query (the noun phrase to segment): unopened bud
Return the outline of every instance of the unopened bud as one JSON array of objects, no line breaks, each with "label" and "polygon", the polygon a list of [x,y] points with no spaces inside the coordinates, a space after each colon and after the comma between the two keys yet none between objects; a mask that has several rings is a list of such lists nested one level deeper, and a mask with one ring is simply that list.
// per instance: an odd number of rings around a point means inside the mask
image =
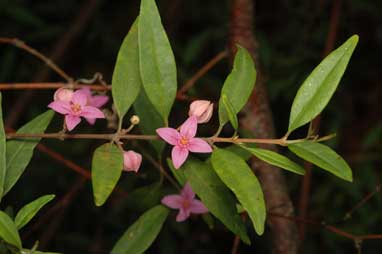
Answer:
[{"label": "unopened bud", "polygon": [[133,115],[130,119],[130,123],[133,125],[138,125],[140,121],[140,119],[137,115]]},{"label": "unopened bud", "polygon": [[70,102],[73,96],[74,91],[69,89],[63,88],[59,88],[54,94],[54,101],[63,101]]},{"label": "unopened bud", "polygon": [[123,153],[124,159],[124,166],[123,170],[126,171],[133,171],[137,173],[140,167],[142,160],[142,155],[131,150],[128,151],[126,151]]},{"label": "unopened bud", "polygon": [[203,100],[197,100],[193,102],[192,102],[190,106],[189,112],[189,116],[196,116],[198,121],[198,123],[205,123],[209,121],[212,116],[213,110],[213,103],[209,102],[211,101]]}]

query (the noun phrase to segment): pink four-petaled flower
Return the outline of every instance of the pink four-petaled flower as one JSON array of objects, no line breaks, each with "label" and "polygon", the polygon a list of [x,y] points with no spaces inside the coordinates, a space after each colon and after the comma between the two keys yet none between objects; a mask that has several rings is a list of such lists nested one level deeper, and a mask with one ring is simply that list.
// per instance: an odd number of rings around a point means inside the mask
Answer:
[{"label": "pink four-petaled flower", "polygon": [[58,100],[52,102],[47,106],[59,113],[65,115],[65,123],[69,131],[75,128],[80,122],[82,117],[89,119],[105,118],[104,113],[97,108],[93,106],[89,106],[88,102],[88,98],[87,93],[81,90],[78,90],[74,92],[72,97],[70,101]]},{"label": "pink four-petaled flower", "polygon": [[187,158],[190,152],[203,153],[208,153],[212,152],[211,146],[205,141],[199,138],[195,138],[196,133],[197,129],[197,119],[195,116],[191,116],[181,125],[179,133],[176,129],[170,128],[160,128],[156,130],[157,134],[168,143],[174,146],[172,150],[172,158],[173,164],[176,169],[180,168]]},{"label": "pink four-petaled flower", "polygon": [[201,201],[195,199],[195,194],[188,183],[186,183],[181,192],[180,195],[168,195],[164,197],[161,201],[161,203],[171,208],[175,209],[179,209],[179,212],[176,218],[176,221],[179,222],[186,220],[191,214],[191,213],[196,214],[202,214],[208,212],[208,210]]}]

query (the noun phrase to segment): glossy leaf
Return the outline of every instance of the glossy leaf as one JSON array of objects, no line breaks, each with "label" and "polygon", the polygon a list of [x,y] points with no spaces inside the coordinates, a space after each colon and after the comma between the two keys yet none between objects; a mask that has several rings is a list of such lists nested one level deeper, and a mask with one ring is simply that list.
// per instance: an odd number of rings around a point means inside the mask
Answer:
[{"label": "glossy leaf", "polygon": [[45,195],[33,201],[26,205],[22,208],[20,210],[17,214],[15,218],[15,224],[18,230],[25,226],[37,213],[41,208],[53,199],[54,199],[55,195]]},{"label": "glossy leaf", "polygon": [[168,39],[162,24],[161,19],[156,4],[154,0],[142,0],[140,9],[138,29],[139,45],[139,57],[140,69],[143,86],[149,99],[156,110],[158,111],[165,123],[167,123],[167,119],[176,96],[177,85],[176,68],[174,56]]},{"label": "glossy leaf", "polygon": [[245,104],[251,94],[255,84],[256,78],[256,72],[254,64],[250,54],[246,49],[238,45],[237,47],[238,49],[234,61],[233,68],[231,72],[226,79],[222,89],[220,98],[219,103],[219,120],[221,126],[229,121],[229,117],[227,112],[224,106],[223,99],[223,95],[226,95],[232,105],[233,110],[235,115],[239,112]]},{"label": "glossy leaf", "polygon": [[169,210],[161,205],[159,205],[152,208],[139,217],[139,219],[132,225],[128,229],[118,241],[111,252],[113,254],[134,254],[143,253],[152,243],[155,239],[159,233],[165,220],[168,216]]},{"label": "glossy leaf", "polygon": [[345,70],[352,54],[358,42],[358,35],[354,35],[338,48],[327,56],[312,72],[303,83],[299,89],[293,102],[290,115],[288,131],[290,132],[300,127],[314,119],[325,107],[328,103],[336,89]]},{"label": "glossy leaf", "polygon": [[112,94],[115,106],[119,116],[121,120],[129,109],[135,100],[139,93],[141,86],[141,80],[139,68],[138,34],[138,18],[133,24],[130,29],[122,44],[117,57],[116,63],[113,74],[112,81]]},{"label": "glossy leaf", "polygon": [[236,201],[228,189],[219,178],[209,164],[190,158],[182,167],[189,182],[193,190],[201,199],[203,203],[215,217],[216,217],[229,229],[235,234],[239,235],[243,242],[250,244],[250,242],[244,225],[236,209]]},{"label": "glossy leaf", "polygon": [[352,173],[351,169],[344,159],[329,147],[320,143],[310,141],[306,141],[288,145],[289,150],[305,160],[310,162],[315,165],[347,181],[352,181]]},{"label": "glossy leaf", "polygon": [[[7,170],[6,175],[4,190],[4,195],[13,187],[20,177],[25,170],[31,159],[33,155],[34,149],[41,139],[42,138],[35,138],[31,139],[30,138],[23,140],[11,140],[6,143],[6,166]],[[46,129],[50,123],[55,113],[51,110],[48,110],[30,121],[19,129],[16,133],[43,133]]]},{"label": "glossy leaf", "polygon": [[225,94],[222,95],[223,105],[228,116],[228,118],[231,123],[233,128],[236,130],[238,129],[238,121],[235,111],[234,113],[234,109],[228,98]]},{"label": "glossy leaf", "polygon": [[239,156],[223,149],[215,149],[212,155],[211,161],[214,169],[220,178],[235,194],[241,204],[247,212],[253,223],[255,230],[259,235],[263,234],[266,215],[266,211],[263,193],[260,184],[255,175],[243,159]]},{"label": "glossy leaf", "polygon": [[6,139],[4,127],[3,123],[2,108],[2,95],[0,92],[0,202],[3,195],[4,195],[6,174]]},{"label": "glossy leaf", "polygon": [[269,150],[258,148],[249,148],[245,146],[240,146],[250,152],[259,159],[264,161],[270,164],[289,171],[293,172],[297,174],[303,175],[305,174],[305,170],[299,165],[288,158],[278,153]]},{"label": "glossy leaf", "polygon": [[6,242],[20,249],[21,249],[22,245],[21,242],[20,237],[15,224],[12,220],[7,214],[2,211],[0,211],[0,239],[2,239]]},{"label": "glossy leaf", "polygon": [[[156,135],[156,129],[164,126],[164,121],[154,107],[150,102],[144,90],[142,88],[139,95],[134,103],[134,107],[135,113],[139,116],[140,120],[139,127],[143,134],[148,135]],[[161,154],[165,146],[165,143],[159,140],[152,140],[154,141],[149,141],[156,151],[158,155]]]},{"label": "glossy leaf", "polygon": [[93,155],[92,164],[92,180],[93,192],[96,206],[100,206],[103,205],[113,190],[117,183],[121,175],[123,167],[123,154],[121,150],[114,144],[106,143],[96,149]]}]

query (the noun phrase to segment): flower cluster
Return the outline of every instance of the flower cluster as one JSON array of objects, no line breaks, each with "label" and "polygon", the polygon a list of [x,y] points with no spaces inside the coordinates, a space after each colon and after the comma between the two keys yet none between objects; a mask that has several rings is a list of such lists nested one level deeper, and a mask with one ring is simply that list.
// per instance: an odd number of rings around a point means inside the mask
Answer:
[{"label": "flower cluster", "polygon": [[61,114],[65,115],[65,125],[69,131],[73,130],[80,122],[82,117],[86,119],[89,124],[94,124],[97,119],[101,118],[105,118],[105,116],[99,108],[106,104],[109,98],[106,96],[99,95],[93,96],[91,93],[90,88],[83,88],[76,91],[64,88],[60,88],[55,92],[54,97],[54,101],[49,104],[48,107]]},{"label": "flower cluster", "polygon": [[208,101],[203,101],[202,100],[193,102],[190,106],[189,114],[189,118],[180,126],[179,130],[172,128],[160,128],[156,130],[157,134],[164,140],[168,143],[174,146],[172,150],[172,158],[173,164],[176,169],[180,168],[186,160],[190,152],[201,153],[208,153],[212,152],[212,148],[207,142],[200,138],[195,138],[198,123],[205,123],[209,121],[212,115],[213,104]]}]

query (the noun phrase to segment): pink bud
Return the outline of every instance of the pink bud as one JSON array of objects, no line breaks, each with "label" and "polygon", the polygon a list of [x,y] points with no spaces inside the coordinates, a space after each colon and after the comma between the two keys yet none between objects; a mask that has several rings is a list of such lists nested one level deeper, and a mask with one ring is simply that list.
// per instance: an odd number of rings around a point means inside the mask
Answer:
[{"label": "pink bud", "polygon": [[137,173],[141,164],[142,160],[142,155],[131,150],[124,152],[124,166],[123,170],[126,171],[133,171]]},{"label": "pink bud", "polygon": [[197,100],[193,102],[192,102],[190,106],[189,112],[189,116],[196,116],[198,121],[198,123],[205,123],[209,121],[212,115],[213,111],[213,103],[209,102],[211,101],[203,100]]},{"label": "pink bud", "polygon": [[64,88],[59,88],[54,94],[54,101],[63,101],[70,102],[73,96],[73,92],[74,93],[72,90]]}]

